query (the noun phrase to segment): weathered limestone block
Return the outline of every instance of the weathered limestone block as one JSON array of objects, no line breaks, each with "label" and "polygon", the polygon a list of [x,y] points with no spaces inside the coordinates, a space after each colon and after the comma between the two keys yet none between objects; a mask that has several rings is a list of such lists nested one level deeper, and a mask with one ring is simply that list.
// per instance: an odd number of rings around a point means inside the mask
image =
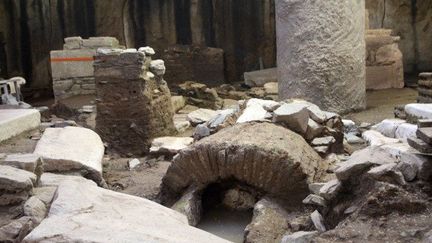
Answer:
[{"label": "weathered limestone block", "polygon": [[277,41],[278,51],[278,65],[279,95],[280,99],[293,98],[302,98],[316,104],[325,110],[342,113],[352,110],[365,108],[365,59],[365,46],[364,33],[365,5],[364,0],[353,1],[349,0],[338,0],[320,1],[276,0]]},{"label": "weathered limestone block", "polygon": [[233,179],[254,187],[271,195],[283,197],[295,203],[300,203],[309,194],[308,185],[321,170],[321,158],[306,142],[301,136],[283,127],[270,123],[242,123],[222,130],[215,134],[205,138],[183,150],[175,157],[163,180],[162,193],[162,200],[167,203],[183,193],[189,186],[194,185],[200,187],[204,187],[212,183]]},{"label": "weathered limestone block", "polygon": [[56,101],[79,95],[95,95],[94,66],[94,56],[98,48],[119,48],[119,42],[116,38],[110,37],[91,37],[88,39],[83,39],[80,37],[68,37],[64,39],[65,43],[62,50],[51,51],[50,56],[53,84],[53,89]]},{"label": "weathered limestone block", "polygon": [[117,49],[99,49],[95,61],[95,75],[98,101],[97,106],[98,114],[96,120],[96,129],[104,141],[108,143],[110,148],[124,154],[130,153],[136,155],[140,155],[147,153],[153,139],[155,138],[174,134],[175,130],[173,119],[173,111],[170,92],[167,85],[162,76],[149,71],[151,58],[143,52],[132,49],[125,50]]},{"label": "weathered limestone block", "polygon": [[93,180],[98,183],[103,182],[102,173],[102,160],[104,153],[104,146],[102,141],[98,134],[89,129],[69,126],[64,128],[47,128],[35,149],[34,153],[43,158],[44,166],[44,171],[57,172],[79,172],[85,177]]},{"label": "weathered limestone block", "polygon": [[0,112],[0,142],[6,140],[10,138],[18,135],[22,133],[33,129],[38,128],[41,122],[41,116],[39,111],[35,109],[2,109]]},{"label": "weathered limestone block", "polygon": [[215,242],[229,242],[188,225],[186,216],[148,200],[100,188],[93,184],[67,180],[59,185],[53,202],[50,208],[47,218],[26,237],[23,242],[29,243],[44,242],[142,242]]},{"label": "weathered limestone block", "polygon": [[400,36],[392,36],[392,30],[381,29],[366,30],[366,50],[367,54],[366,65],[367,66],[366,73],[366,88],[369,90],[375,90],[393,88],[404,88],[404,82],[403,57],[398,45],[400,40]]}]

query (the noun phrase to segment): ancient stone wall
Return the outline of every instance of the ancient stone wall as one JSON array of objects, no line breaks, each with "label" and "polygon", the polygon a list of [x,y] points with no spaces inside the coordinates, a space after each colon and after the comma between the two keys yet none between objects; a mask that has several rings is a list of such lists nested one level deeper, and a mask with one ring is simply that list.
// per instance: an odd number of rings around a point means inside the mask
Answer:
[{"label": "ancient stone wall", "polygon": [[165,67],[162,60],[156,60],[152,61],[151,56],[155,52],[150,48],[141,48],[139,52],[135,49],[122,50],[118,49],[99,49],[95,59],[94,70],[95,74],[97,95],[97,107],[96,130],[103,140],[108,143],[108,148],[125,155],[132,154],[137,156],[147,153],[153,138],[174,134],[175,129],[173,122],[173,111],[170,92],[163,78]]},{"label": "ancient stone wall", "polygon": [[287,0],[276,0],[276,12],[277,32],[279,97],[283,99],[290,98],[302,98],[316,104],[326,110],[342,113],[357,109],[365,108],[366,103],[365,96],[366,89],[365,84],[365,12],[364,0],[353,1],[349,0],[307,1]]},{"label": "ancient stone wall", "polygon": [[56,101],[79,95],[96,95],[93,63],[97,48],[120,48],[119,43],[117,39],[110,37],[92,37],[88,39],[83,39],[80,37],[70,37],[65,39],[64,50],[51,51],[51,71],[53,82],[53,90]]},{"label": "ancient stone wall", "polygon": [[223,84],[225,79],[224,70],[224,54],[222,49],[195,46],[175,45],[177,46],[172,46],[164,51],[162,58],[165,62],[167,69],[166,75],[164,76],[166,80],[169,80],[169,85],[174,86],[189,81],[201,82],[210,86],[214,86]]},{"label": "ancient stone wall", "polygon": [[367,54],[366,65],[366,88],[369,90],[374,90],[394,88],[404,88],[403,56],[398,46],[400,39],[398,36],[392,36],[392,30],[382,29],[366,30],[366,50]]},{"label": "ancient stone wall", "polygon": [[49,54],[50,50],[60,50],[63,44],[63,38],[69,36],[81,36],[85,38],[92,36],[111,36],[117,38],[121,44],[133,47],[148,45],[153,46],[161,55],[167,47],[177,44],[186,45],[201,45],[224,49],[226,81],[240,81],[244,71],[257,70],[261,61],[265,67],[274,67],[276,51],[275,44],[274,0],[263,1],[259,0],[199,0],[195,1],[185,0],[118,0],[114,1],[98,0],[28,0],[24,1],[16,0],[2,0],[0,4],[0,32],[5,33],[8,69],[7,76],[23,76],[28,80],[29,86],[37,88],[50,87]]},{"label": "ancient stone wall", "polygon": [[420,103],[432,103],[432,73],[420,73],[419,77],[418,86],[418,92],[419,94],[417,100]]},{"label": "ancient stone wall", "polygon": [[428,71],[432,70],[432,41],[432,1],[428,0],[366,0],[366,5],[369,11],[370,25],[370,29],[381,29],[379,28],[393,29],[396,36],[401,36],[400,47],[403,54],[404,70],[408,73],[420,71]]}]

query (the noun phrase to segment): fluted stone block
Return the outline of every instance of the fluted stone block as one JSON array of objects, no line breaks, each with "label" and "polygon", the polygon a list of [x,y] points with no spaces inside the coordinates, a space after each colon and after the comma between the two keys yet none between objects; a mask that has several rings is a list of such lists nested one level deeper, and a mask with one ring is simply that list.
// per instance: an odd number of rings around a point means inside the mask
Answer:
[{"label": "fluted stone block", "polygon": [[280,99],[293,98],[303,98],[316,104],[326,110],[337,112],[344,112],[365,108],[365,39],[364,35],[365,11],[365,0],[328,0],[324,1],[310,0],[276,0],[277,43],[277,53],[279,89]]}]

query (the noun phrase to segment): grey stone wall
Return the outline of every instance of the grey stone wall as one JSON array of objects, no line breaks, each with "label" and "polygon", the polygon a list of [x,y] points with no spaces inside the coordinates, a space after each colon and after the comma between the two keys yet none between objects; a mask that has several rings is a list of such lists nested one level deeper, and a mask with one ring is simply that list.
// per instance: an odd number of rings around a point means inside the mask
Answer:
[{"label": "grey stone wall", "polygon": [[53,83],[53,91],[56,101],[57,101],[79,95],[96,95],[94,76],[94,70],[93,66],[94,62],[94,56],[96,53],[97,48],[104,47],[111,48],[120,47],[117,39],[110,37],[92,37],[88,39],[83,39],[80,37],[70,37],[65,39],[64,50],[51,51],[51,72]]}]

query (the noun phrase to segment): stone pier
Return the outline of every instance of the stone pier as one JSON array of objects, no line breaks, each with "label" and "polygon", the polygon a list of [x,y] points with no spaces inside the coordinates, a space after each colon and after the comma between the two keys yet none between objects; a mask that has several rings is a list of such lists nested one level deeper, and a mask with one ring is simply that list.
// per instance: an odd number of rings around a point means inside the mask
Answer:
[{"label": "stone pier", "polygon": [[153,49],[146,47],[139,50],[131,49],[124,50],[118,49],[98,49],[94,63],[97,97],[97,107],[96,130],[109,147],[119,153],[126,154],[141,155],[147,153],[153,138],[173,134],[175,130],[173,122],[173,111],[170,92],[166,83],[163,78],[165,68],[163,60],[152,60],[151,57],[154,53]]},{"label": "stone pier", "polygon": [[308,0],[301,1],[297,0],[276,0],[277,48],[278,75],[279,85],[279,95],[281,99],[292,98],[303,98],[327,110],[341,113],[365,108],[366,103],[365,70],[365,0],[328,0],[324,1]]}]

